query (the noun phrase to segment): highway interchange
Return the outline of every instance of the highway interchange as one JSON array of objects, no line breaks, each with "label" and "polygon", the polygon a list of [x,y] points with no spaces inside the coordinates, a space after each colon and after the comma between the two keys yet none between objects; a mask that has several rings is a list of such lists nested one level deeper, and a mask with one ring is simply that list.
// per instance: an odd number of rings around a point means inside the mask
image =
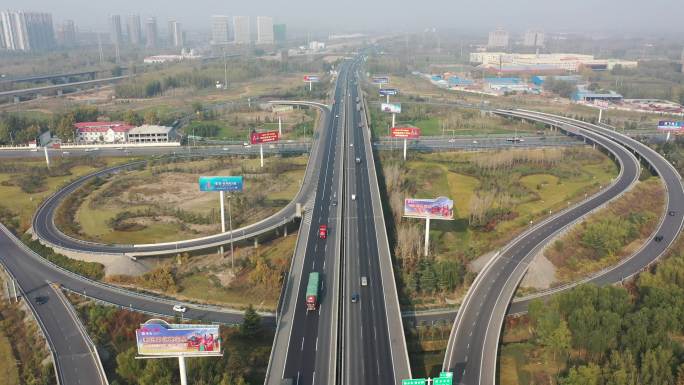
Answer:
[{"label": "highway interchange", "polygon": [[[358,90],[357,61],[348,61],[340,70],[331,107],[308,104],[322,110],[318,134],[314,140],[306,178],[296,199],[276,215],[260,223],[234,232],[235,237],[249,238],[293,220],[295,203],[303,203],[306,208],[276,327],[276,335],[266,383],[278,385],[284,377],[302,385],[330,383],[351,384],[398,384],[410,374],[396,292],[377,186],[371,142],[364,111],[356,110],[356,97],[363,99]],[[612,154],[621,167],[620,176],[609,186],[592,197],[539,223],[507,245],[481,272],[471,287],[455,320],[442,369],[454,372],[457,384],[496,384],[497,353],[502,323],[506,313],[524,311],[529,300],[510,302],[531,258],[553,235],[625,192],[639,176],[639,164],[631,151],[663,178],[667,188],[667,210],[656,233],[664,237],[663,242],[650,242],[625,261],[590,278],[591,283],[604,284],[616,283],[639,272],[663,254],[681,230],[684,219],[684,193],[679,175],[669,163],[651,149],[635,140],[603,127],[551,115],[519,110],[494,110],[499,115],[545,123],[596,144]],[[16,279],[29,301],[37,296],[50,294],[49,282],[58,282],[66,289],[105,302],[157,315],[172,315],[171,307],[175,301],[136,294],[82,278],[58,268],[29,250],[6,230],[0,233],[0,260]],[[79,337],[72,319],[59,301],[51,300],[44,305],[33,306],[55,353],[62,384],[75,384],[86,378],[99,384],[97,364],[83,358],[91,355],[84,339]],[[44,202],[34,218],[34,232],[45,241],[65,248],[91,252],[169,254],[169,245],[99,245],[66,238],[53,226],[52,215],[58,202],[77,187],[82,180],[71,184]],[[242,313],[215,307],[189,306],[188,318],[229,324],[240,322]],[[307,313],[302,303],[308,274],[312,271],[323,272],[323,283],[319,311]],[[225,233],[213,238],[172,243],[174,250],[214,247],[229,240]],[[414,148],[439,149],[444,143],[416,142]],[[329,225],[328,239],[318,239],[318,226],[321,222]],[[448,142],[455,148],[473,148],[474,142],[467,140]],[[359,302],[351,303],[351,294],[359,294]],[[291,150],[300,152],[301,144],[294,143]],[[361,286],[361,277],[367,277],[369,286]],[[526,142],[540,144],[547,139],[537,139]]]}]

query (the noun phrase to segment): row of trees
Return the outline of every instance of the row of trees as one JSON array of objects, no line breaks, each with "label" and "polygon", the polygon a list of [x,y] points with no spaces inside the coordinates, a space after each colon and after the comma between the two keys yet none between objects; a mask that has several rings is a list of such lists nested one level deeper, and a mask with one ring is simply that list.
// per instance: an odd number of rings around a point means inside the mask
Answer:
[{"label": "row of trees", "polygon": [[684,383],[684,359],[680,354],[681,348],[674,337],[684,334],[684,260],[680,244],[674,256],[659,266],[655,272],[642,274],[631,292],[619,287],[598,287],[587,285],[563,293],[546,303],[539,301],[531,303],[528,314],[532,333],[532,342],[543,351],[542,359],[555,366],[558,360],[565,362],[569,370],[558,374],[558,383],[568,385],[593,384],[597,385],[678,384]]},{"label": "row of trees", "polygon": [[[167,359],[158,359],[142,360],[136,359],[137,353],[134,330],[148,318],[141,314],[98,305],[88,304],[80,307],[79,312],[93,340],[106,354],[100,353],[111,385],[168,385],[180,383],[177,360]],[[188,377],[193,385],[233,385],[262,384],[269,357],[273,335],[272,331],[263,329],[260,317],[251,305],[245,312],[244,321],[238,328],[222,327],[221,334],[223,357],[191,358],[186,359]]]}]

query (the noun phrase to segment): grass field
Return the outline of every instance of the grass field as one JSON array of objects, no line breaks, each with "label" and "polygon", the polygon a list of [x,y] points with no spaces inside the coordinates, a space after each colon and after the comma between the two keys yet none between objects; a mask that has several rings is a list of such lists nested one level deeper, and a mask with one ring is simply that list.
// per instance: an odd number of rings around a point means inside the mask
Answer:
[{"label": "grass field", "polygon": [[[22,231],[30,227],[32,217],[39,204],[46,198],[68,182],[81,176],[97,170],[92,167],[83,165],[72,167],[70,176],[46,177],[46,190],[38,193],[27,193],[22,191],[20,187],[16,186],[5,186],[1,185],[3,181],[13,180],[21,175],[11,173],[0,173],[0,201],[0,205],[7,207],[18,214],[21,222],[20,227]],[[31,159],[27,160],[13,160],[7,162],[16,162],[34,167],[44,167],[44,161],[38,160]],[[130,161],[130,159],[118,158],[107,158],[103,160],[110,166]]]},{"label": "grass field", "polygon": [[[597,151],[588,148],[581,150],[528,150],[529,154],[537,154],[539,158],[559,156],[562,160],[550,165],[523,162],[503,171],[479,169],[478,163],[501,156],[506,156],[506,152],[414,154],[408,162],[404,163],[390,154],[381,157],[384,167],[395,167],[399,164],[404,191],[393,191],[389,198],[391,202],[409,197],[420,198],[450,197],[454,202],[454,221],[431,221],[430,235],[431,249],[430,255],[437,260],[457,261],[466,265],[476,258],[497,249],[534,222],[567,206],[569,202],[577,201],[607,185],[617,174],[617,167],[608,157]],[[414,293],[409,297],[404,297],[404,302],[415,307],[432,307],[455,301],[464,293],[466,286],[449,293],[440,292],[439,295]],[[473,209],[482,199],[489,200],[490,210],[505,209],[511,213],[496,220],[486,227],[477,227],[472,224]],[[419,226],[422,234],[423,221],[403,218],[394,226]]]},{"label": "grass field", "polygon": [[12,349],[11,344],[7,336],[0,332],[0,377],[3,385],[19,385],[19,373],[14,355]]},{"label": "grass field", "polygon": [[[307,157],[273,158],[265,159],[266,165],[276,163],[289,165],[294,168],[280,173],[277,178],[266,168],[262,171],[258,166],[259,159],[233,159],[217,170],[213,159],[173,164],[174,170],[153,176],[151,169],[117,175],[85,199],[76,212],[76,221],[81,227],[82,237],[96,242],[132,244],[164,242],[210,235],[220,232],[218,194],[200,192],[197,186],[197,177],[209,173],[215,175],[241,175],[244,171],[252,175],[245,178],[244,191],[232,201],[231,209],[234,228],[256,222],[275,212],[292,199],[299,190],[307,162]],[[93,204],[93,199],[116,184],[121,180],[132,180],[136,182],[114,197],[107,198],[104,204]],[[111,219],[124,212],[143,212],[149,209],[154,215],[139,215],[124,222],[136,225],[130,229],[114,228],[110,223]],[[172,212],[164,214],[170,208],[201,216],[211,216],[212,221],[208,223],[190,222]],[[263,196],[261,203],[249,205],[247,201],[258,196]]]}]

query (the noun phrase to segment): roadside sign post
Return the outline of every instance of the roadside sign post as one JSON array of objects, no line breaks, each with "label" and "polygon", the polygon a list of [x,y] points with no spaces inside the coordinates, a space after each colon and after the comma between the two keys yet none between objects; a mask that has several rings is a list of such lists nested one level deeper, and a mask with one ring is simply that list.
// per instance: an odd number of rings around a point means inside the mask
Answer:
[{"label": "roadside sign post", "polygon": [[396,125],[396,113],[392,113],[392,127],[395,127]]},{"label": "roadside sign post", "polygon": [[406,160],[407,156],[407,139],[411,138],[412,139],[416,139],[420,137],[420,128],[410,126],[408,127],[394,127],[394,125],[391,129],[391,137],[396,138],[403,138],[404,140],[403,155],[403,159]]},{"label": "roadside sign post", "polygon": [[672,132],[681,134],[684,130],[684,121],[659,121],[657,128],[660,131],[666,131],[666,141],[669,141]]},{"label": "roadside sign post", "polygon": [[185,357],[219,357],[223,355],[221,351],[222,343],[220,335],[220,329],[218,325],[194,325],[170,324],[160,319],[152,319],[141,325],[135,332],[138,355],[135,359],[178,358],[181,385],[187,385],[187,375]]},{"label": "roadside sign post", "polygon": [[279,126],[278,133],[279,131],[279,136],[282,136],[282,120],[280,116],[278,116],[278,122]]},{"label": "roadside sign post", "polygon": [[445,197],[440,197],[433,199],[420,199],[406,198],[404,201],[404,217],[412,218],[425,219],[426,221],[425,235],[424,256],[427,256],[429,251],[429,231],[431,219],[449,220],[453,220],[453,200]]},{"label": "roadside sign post", "polygon": [[[243,176],[201,176],[199,179],[200,191],[219,191],[221,223],[221,233],[226,233],[225,214],[225,192],[241,192],[243,189]],[[230,238],[231,258],[231,269],[235,268],[234,267],[233,240],[232,218],[230,200],[232,196],[228,195],[229,205],[228,209],[229,213]],[[222,258],[224,255],[224,248],[222,244],[218,249]]]},{"label": "roadside sign post", "polygon": [[264,166],[263,149],[263,143],[275,142],[279,140],[280,136],[278,131],[257,132],[256,130],[253,130],[250,135],[250,143],[253,145],[260,144],[260,165],[263,169]]},{"label": "roadside sign post", "polygon": [[320,81],[320,77],[316,75],[305,75],[303,80],[309,84],[309,92],[313,91],[312,90],[312,85],[314,82],[318,82]]}]

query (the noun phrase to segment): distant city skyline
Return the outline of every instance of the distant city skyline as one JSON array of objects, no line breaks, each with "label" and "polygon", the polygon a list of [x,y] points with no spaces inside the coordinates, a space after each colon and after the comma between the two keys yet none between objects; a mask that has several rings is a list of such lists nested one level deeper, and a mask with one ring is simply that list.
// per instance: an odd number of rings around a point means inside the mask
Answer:
[{"label": "distant city skyline", "polygon": [[[176,18],[183,23],[185,29],[207,30],[211,27],[206,23],[210,15],[246,15],[253,17],[269,13],[277,23],[286,23],[294,29],[317,31],[373,30],[378,31],[415,31],[428,27],[476,32],[490,31],[499,26],[512,33],[521,33],[533,26],[549,32],[562,31],[610,32],[664,34],[681,34],[680,15],[684,14],[684,0],[655,0],[648,2],[633,0],[624,0],[619,3],[584,0],[563,3],[561,7],[553,1],[529,0],[524,3],[507,0],[490,0],[486,6],[436,0],[426,0],[418,2],[379,0],[371,2],[356,0],[350,0],[332,14],[313,0],[297,0],[287,3],[271,0],[230,4],[220,3],[214,0],[196,0],[192,2],[179,2],[156,0],[139,1],[125,0],[96,4],[88,0],[70,0],[66,2],[57,2],[46,0],[4,0],[3,8],[52,13],[57,23],[71,18],[83,29],[103,32],[107,29],[104,23],[108,15],[115,14],[125,15],[138,14],[145,18],[154,17],[161,19]],[[378,15],[382,15],[390,23],[378,23]],[[454,21],[453,14],[467,15]]]}]

